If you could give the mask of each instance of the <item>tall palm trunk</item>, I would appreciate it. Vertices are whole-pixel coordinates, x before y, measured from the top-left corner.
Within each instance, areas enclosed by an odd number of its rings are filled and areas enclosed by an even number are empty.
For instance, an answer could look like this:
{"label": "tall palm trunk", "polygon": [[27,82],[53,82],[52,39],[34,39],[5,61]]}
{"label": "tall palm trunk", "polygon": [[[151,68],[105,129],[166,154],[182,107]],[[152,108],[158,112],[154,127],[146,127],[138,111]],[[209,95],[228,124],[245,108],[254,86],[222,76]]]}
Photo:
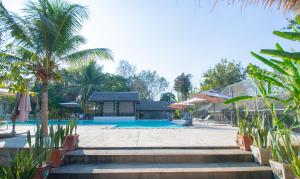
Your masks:
{"label": "tall palm trunk", "polygon": [[41,103],[42,101],[41,108],[41,112],[42,128],[43,134],[46,135],[48,134],[48,80],[44,80],[42,84],[42,98]]}

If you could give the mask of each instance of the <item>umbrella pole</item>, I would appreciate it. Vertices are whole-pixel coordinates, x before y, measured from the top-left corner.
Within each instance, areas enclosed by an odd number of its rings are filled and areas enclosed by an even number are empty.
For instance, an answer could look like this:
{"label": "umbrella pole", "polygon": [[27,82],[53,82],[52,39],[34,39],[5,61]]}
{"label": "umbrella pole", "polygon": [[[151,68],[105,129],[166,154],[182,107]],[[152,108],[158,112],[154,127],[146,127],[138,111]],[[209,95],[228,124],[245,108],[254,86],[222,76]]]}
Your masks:
{"label": "umbrella pole", "polygon": [[21,94],[18,92],[16,95],[16,99],[14,107],[12,111],[12,114],[11,119],[13,124],[11,134],[14,135],[16,134],[15,129],[16,121],[18,114],[18,108],[20,100]]}
{"label": "umbrella pole", "polygon": [[216,118],[215,117],[216,117],[215,108],[215,103],[213,103],[213,107],[214,113],[214,122],[216,122]]}

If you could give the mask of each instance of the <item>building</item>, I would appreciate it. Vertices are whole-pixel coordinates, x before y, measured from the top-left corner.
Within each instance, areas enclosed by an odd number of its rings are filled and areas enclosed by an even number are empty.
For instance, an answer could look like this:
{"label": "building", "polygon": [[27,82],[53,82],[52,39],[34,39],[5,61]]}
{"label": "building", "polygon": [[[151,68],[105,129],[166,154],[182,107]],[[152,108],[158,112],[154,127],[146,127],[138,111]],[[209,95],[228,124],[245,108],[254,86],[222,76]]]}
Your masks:
{"label": "building", "polygon": [[141,101],[137,104],[136,111],[136,115],[137,119],[171,119],[174,111],[176,111],[168,106],[174,102],[164,101]]}
{"label": "building", "polygon": [[92,114],[94,119],[100,119],[98,120],[105,119],[136,119],[169,119],[174,111],[175,110],[168,107],[171,103],[170,102],[152,101],[141,101],[138,92],[95,92],[90,96],[89,101],[92,107]]}

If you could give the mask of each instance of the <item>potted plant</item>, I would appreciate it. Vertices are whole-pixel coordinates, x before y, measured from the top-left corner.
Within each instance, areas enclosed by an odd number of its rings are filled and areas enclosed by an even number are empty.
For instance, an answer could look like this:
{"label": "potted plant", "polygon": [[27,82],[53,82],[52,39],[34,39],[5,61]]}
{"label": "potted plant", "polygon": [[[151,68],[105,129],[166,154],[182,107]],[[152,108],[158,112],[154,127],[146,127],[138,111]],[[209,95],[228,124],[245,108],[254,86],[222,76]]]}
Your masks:
{"label": "potted plant", "polygon": [[52,150],[51,145],[51,140],[49,136],[44,136],[42,133],[41,126],[39,125],[37,125],[37,127],[35,135],[35,142],[33,145],[31,142],[31,135],[29,130],[27,133],[27,141],[29,145],[29,150],[37,164],[35,174],[33,178],[34,179],[43,179],[47,177],[50,172],[51,168],[50,163],[49,165],[50,155]]}
{"label": "potted plant", "polygon": [[284,120],[279,120],[269,134],[271,134],[271,147],[272,157],[269,161],[275,178],[288,179],[292,178],[296,178],[297,174],[299,178],[300,170],[300,160],[298,157],[299,151],[299,147],[295,148],[292,144],[291,136],[293,127],[294,125],[289,126],[291,127],[286,127],[285,122]]}
{"label": "potted plant", "polygon": [[71,151],[75,149],[78,145],[79,141],[79,135],[77,133],[77,119],[75,118],[69,120],[67,125],[66,126],[65,132],[64,145],[64,149],[67,151]]}
{"label": "potted plant", "polygon": [[9,159],[10,157],[9,164],[6,166],[1,166],[0,169],[0,178],[3,179],[15,179],[24,178],[29,179],[34,178],[37,168],[37,163],[34,158],[30,150],[18,150],[15,154],[11,153],[9,153]]}
{"label": "potted plant", "polygon": [[62,147],[63,146],[64,130],[63,125],[62,127],[59,123],[54,131],[54,126],[50,126],[49,129],[50,132],[49,133],[51,139],[51,143],[52,149],[50,157],[50,162],[52,167],[58,167],[63,164],[63,160],[65,152]]}
{"label": "potted plant", "polygon": [[269,147],[268,149],[268,139],[269,127],[268,120],[263,116],[258,113],[255,113],[254,115],[252,125],[253,123],[252,129],[253,143],[250,147],[253,155],[256,162],[262,165],[269,165],[269,160],[271,157],[271,151]]}
{"label": "potted plant", "polygon": [[245,113],[243,117],[240,116],[239,112],[237,112],[238,120],[238,125],[239,131],[237,132],[237,136],[236,141],[240,148],[244,150],[249,151],[251,150],[250,145],[252,144],[252,140],[251,131],[252,130],[251,123],[247,118],[248,118],[248,112],[249,111],[245,110]]}

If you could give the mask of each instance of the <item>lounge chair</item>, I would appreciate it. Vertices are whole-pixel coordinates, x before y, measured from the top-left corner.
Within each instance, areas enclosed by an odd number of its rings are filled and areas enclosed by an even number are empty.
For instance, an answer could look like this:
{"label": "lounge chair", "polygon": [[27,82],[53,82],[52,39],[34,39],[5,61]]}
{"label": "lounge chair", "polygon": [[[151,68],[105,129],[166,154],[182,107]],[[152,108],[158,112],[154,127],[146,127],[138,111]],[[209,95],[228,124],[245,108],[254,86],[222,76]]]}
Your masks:
{"label": "lounge chair", "polygon": [[210,121],[209,120],[212,116],[211,115],[207,115],[205,118],[199,118],[199,121],[208,125],[208,124]]}
{"label": "lounge chair", "polygon": [[8,122],[5,120],[6,116],[1,116],[4,118],[0,118],[0,130],[7,130],[8,128]]}
{"label": "lounge chair", "polygon": [[8,129],[8,125],[7,121],[1,120],[0,123],[0,130],[7,130]]}

